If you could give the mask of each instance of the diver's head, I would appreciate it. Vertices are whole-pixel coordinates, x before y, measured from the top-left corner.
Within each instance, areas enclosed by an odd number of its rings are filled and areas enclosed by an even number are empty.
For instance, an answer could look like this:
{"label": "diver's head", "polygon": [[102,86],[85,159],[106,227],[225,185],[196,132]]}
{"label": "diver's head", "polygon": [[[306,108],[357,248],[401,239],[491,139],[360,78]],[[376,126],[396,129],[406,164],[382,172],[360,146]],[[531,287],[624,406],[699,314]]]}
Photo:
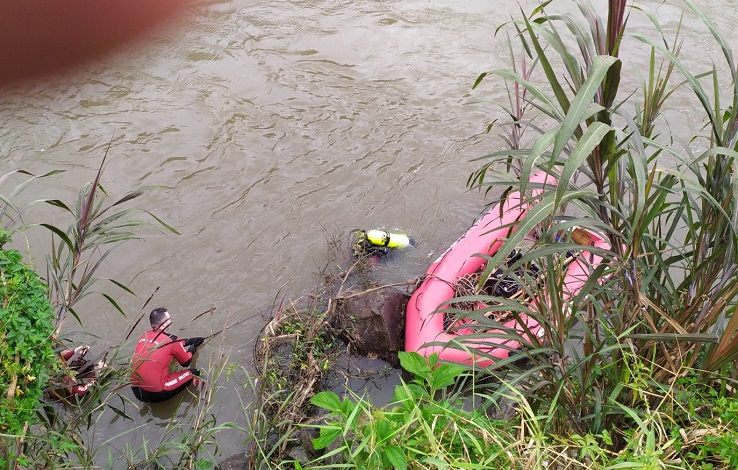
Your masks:
{"label": "diver's head", "polygon": [[169,313],[165,307],[161,307],[153,310],[150,314],[150,322],[152,330],[164,330],[172,324],[171,317]]}

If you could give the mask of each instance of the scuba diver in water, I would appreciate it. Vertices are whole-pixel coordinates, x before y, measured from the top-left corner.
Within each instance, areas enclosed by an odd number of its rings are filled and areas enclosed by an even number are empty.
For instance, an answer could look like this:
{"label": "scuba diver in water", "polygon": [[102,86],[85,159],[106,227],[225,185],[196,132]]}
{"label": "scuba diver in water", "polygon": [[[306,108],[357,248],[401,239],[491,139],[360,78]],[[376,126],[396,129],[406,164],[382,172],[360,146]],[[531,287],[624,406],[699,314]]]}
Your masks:
{"label": "scuba diver in water", "polygon": [[96,386],[99,380],[104,374],[107,365],[104,360],[92,361],[87,357],[90,349],[86,344],[72,348],[67,348],[57,352],[62,374],[50,380],[50,385],[46,391],[47,396],[54,400],[68,400],[75,396],[82,397],[88,394],[92,388]]}
{"label": "scuba diver in water", "polygon": [[153,310],[150,314],[150,320],[151,330],[142,334],[137,344],[132,361],[132,369],[131,384],[133,393],[140,401],[152,403],[161,402],[173,397],[185,389],[190,383],[199,384],[200,372],[197,368],[184,369],[173,373],[168,372],[170,364],[174,358],[182,367],[188,367],[197,348],[204,342],[204,338],[200,337],[181,339],[176,336],[165,331],[172,323],[171,317],[166,308],[161,307]]}

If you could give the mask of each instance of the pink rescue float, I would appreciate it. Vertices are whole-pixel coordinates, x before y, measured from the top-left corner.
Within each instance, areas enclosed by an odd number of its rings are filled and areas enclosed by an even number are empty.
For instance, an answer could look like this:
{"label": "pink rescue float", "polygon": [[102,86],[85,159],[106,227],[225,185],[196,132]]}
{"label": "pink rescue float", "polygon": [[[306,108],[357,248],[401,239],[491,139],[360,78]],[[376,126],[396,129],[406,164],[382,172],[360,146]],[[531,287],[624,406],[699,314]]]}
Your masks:
{"label": "pink rescue float", "polygon": [[[460,278],[484,269],[486,260],[477,254],[494,255],[504,242],[517,228],[516,224],[524,217],[542,190],[534,188],[531,192],[532,199],[522,199],[520,192],[511,192],[502,203],[502,208],[496,204],[428,268],[422,282],[411,296],[407,307],[405,339],[405,351],[414,351],[426,356],[436,353],[443,360],[486,367],[496,359],[507,358],[511,350],[520,347],[518,343],[503,337],[502,331],[491,331],[489,337],[480,337],[478,331],[475,339],[463,338],[464,347],[483,351],[486,355],[474,355],[469,351],[447,346],[449,342],[461,340],[464,336],[464,330],[447,331],[444,324],[445,313],[437,311],[449,306],[448,302],[455,296],[455,285]],[[603,261],[600,255],[583,250],[567,266],[564,279],[567,299],[575,296],[587,280],[592,269]],[[530,177],[531,183],[555,186],[555,180],[544,172],[538,172]],[[532,335],[542,335],[541,326],[530,317],[520,316]],[[605,249],[610,245],[600,237],[587,231],[589,246]],[[522,325],[513,319],[503,323],[505,328],[524,332]],[[427,343],[440,343],[431,346]]]}

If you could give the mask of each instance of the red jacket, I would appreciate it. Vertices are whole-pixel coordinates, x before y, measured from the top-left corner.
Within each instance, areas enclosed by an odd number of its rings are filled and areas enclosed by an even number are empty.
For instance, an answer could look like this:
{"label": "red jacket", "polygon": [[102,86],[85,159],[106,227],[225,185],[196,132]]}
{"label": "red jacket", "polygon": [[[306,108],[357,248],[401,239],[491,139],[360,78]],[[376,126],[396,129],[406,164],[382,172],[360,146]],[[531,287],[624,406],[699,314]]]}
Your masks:
{"label": "red jacket", "polygon": [[193,377],[189,370],[182,370],[169,374],[170,363],[175,359],[183,366],[189,365],[193,354],[185,350],[184,340],[180,340],[176,336],[161,332],[147,331],[140,337],[133,356],[132,365],[131,385],[140,387],[149,392],[157,392],[165,390],[172,390]]}
{"label": "red jacket", "polygon": [[59,358],[63,361],[62,368],[70,372],[59,378],[59,382],[50,387],[47,391],[53,399],[70,399],[72,395],[85,396],[96,383],[95,374],[85,367],[87,371],[79,376],[80,367],[84,366],[89,362],[84,359],[87,350],[82,353],[79,364],[69,364],[69,360],[74,356],[76,349],[71,349],[62,350],[59,354]]}

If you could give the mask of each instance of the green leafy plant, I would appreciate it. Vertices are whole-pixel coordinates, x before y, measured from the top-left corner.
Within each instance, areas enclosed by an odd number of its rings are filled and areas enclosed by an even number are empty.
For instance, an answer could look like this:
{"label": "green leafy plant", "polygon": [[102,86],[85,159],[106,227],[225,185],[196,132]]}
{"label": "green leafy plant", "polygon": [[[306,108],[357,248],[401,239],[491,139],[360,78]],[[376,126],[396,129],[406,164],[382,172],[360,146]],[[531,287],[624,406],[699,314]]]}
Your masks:
{"label": "green leafy plant", "polygon": [[[336,393],[328,391],[320,392],[311,399],[312,404],[330,412],[324,424],[316,425],[320,430],[320,435],[312,441],[315,449],[332,449],[311,465],[323,462],[325,468],[407,469],[436,467],[447,468],[497,468],[510,462],[513,456],[507,452],[505,442],[513,442],[511,428],[490,418],[483,412],[474,408],[466,410],[461,391],[450,388],[467,373],[462,365],[440,364],[436,355],[425,358],[416,353],[400,352],[402,367],[416,375],[412,381],[396,386],[392,403],[380,409],[374,408],[368,400],[357,396],[341,399]],[[330,459],[339,456],[340,464],[330,464]]]}
{"label": "green leafy plant", "polygon": [[[51,338],[53,311],[48,299],[48,288],[33,270],[22,260],[22,256],[18,251],[4,249],[0,246],[0,332],[0,431],[6,437],[0,437],[0,455],[6,457],[3,461],[8,461],[10,453],[19,451],[19,440],[30,424],[35,423],[35,414],[50,374],[58,368],[53,348],[54,344]],[[0,236],[4,242],[9,241],[9,232],[1,231]]]}

